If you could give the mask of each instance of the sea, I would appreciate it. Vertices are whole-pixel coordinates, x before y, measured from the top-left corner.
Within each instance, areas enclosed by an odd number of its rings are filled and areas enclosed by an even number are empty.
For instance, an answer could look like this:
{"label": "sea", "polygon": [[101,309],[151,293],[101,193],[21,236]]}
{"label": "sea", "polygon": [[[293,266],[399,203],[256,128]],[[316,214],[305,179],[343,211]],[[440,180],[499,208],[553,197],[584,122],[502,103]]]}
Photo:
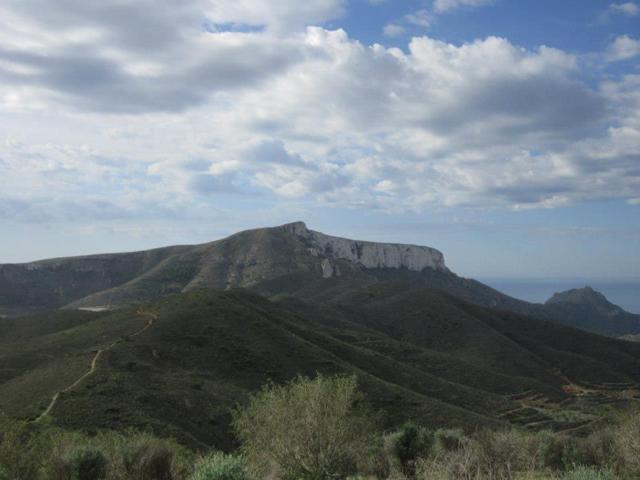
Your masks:
{"label": "sea", "polygon": [[478,278],[478,280],[510,296],[530,302],[543,303],[555,293],[575,288],[589,286],[603,294],[611,303],[615,304],[632,313],[640,314],[640,278],[622,279],[567,278],[537,278],[533,279],[519,278]]}

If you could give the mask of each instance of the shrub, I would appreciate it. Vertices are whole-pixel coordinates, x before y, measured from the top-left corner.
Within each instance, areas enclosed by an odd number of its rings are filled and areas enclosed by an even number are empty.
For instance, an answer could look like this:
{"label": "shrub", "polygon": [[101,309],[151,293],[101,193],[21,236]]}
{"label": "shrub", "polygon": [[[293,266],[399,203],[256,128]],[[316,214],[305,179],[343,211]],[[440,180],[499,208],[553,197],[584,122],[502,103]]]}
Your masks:
{"label": "shrub", "polygon": [[228,455],[221,453],[213,453],[199,460],[196,465],[194,472],[189,478],[189,480],[247,480],[248,476],[245,467],[244,458],[234,455]]}
{"label": "shrub", "polygon": [[591,467],[580,466],[562,476],[562,480],[615,480],[616,477],[610,472],[605,470],[596,469]]}
{"label": "shrub", "polygon": [[615,432],[615,448],[619,456],[619,463],[618,468],[620,471],[635,477],[640,477],[640,415],[637,414],[628,418],[622,422]]}
{"label": "shrub", "polygon": [[99,445],[111,460],[108,476],[108,480],[145,480],[149,479],[158,480],[168,479],[173,480],[186,479],[192,468],[193,454],[170,439],[161,439],[150,434],[129,430],[124,433],[112,432],[103,432],[97,435],[93,440],[95,444]]}
{"label": "shrub", "polygon": [[6,476],[13,480],[36,480],[41,478],[41,472],[50,457],[51,447],[51,440],[49,435],[38,426],[20,421],[14,421],[1,417],[0,422],[0,463],[4,468]]}
{"label": "shrub", "polygon": [[462,443],[460,447],[454,450],[446,451],[442,451],[435,457],[418,459],[416,463],[416,478],[419,480],[477,480],[482,478],[479,466],[477,451],[472,447],[470,443]]}
{"label": "shrub", "polygon": [[411,477],[415,476],[415,463],[418,457],[428,455],[432,449],[433,441],[433,433],[417,426],[411,422],[407,422],[401,428],[392,438],[393,444],[394,452],[400,464],[403,474]]}
{"label": "shrub", "polygon": [[372,445],[377,447],[374,434],[375,423],[372,416],[362,405],[362,398],[358,391],[355,377],[340,376],[330,377],[319,375],[314,379],[299,378],[283,386],[268,385],[251,398],[248,406],[233,411],[233,426],[242,444],[249,471],[260,478],[276,472],[282,478],[294,478],[319,479],[348,476],[356,473],[358,465],[362,465],[372,453]]}
{"label": "shrub", "polygon": [[567,470],[580,466],[591,467],[607,468],[617,463],[617,459],[619,452],[617,447],[614,433],[608,429],[594,431],[586,437],[582,438],[569,438],[564,441],[563,463]]}
{"label": "shrub", "polygon": [[515,478],[516,474],[544,470],[550,434],[540,433],[536,434],[514,429],[503,431],[486,431],[477,435],[474,444],[478,450],[478,469],[488,478],[509,480]]}
{"label": "shrub", "polygon": [[433,435],[433,451],[436,456],[439,455],[461,449],[464,443],[464,435],[461,429],[437,429]]}
{"label": "shrub", "polygon": [[85,446],[73,447],[64,452],[60,455],[52,459],[50,470],[50,480],[101,480],[106,477],[108,460],[100,449],[94,446],[86,445]]}
{"label": "shrub", "polygon": [[147,437],[143,437],[133,442],[129,445],[123,456],[126,470],[131,477],[136,480],[173,480],[172,466],[174,458],[174,450],[161,441]]}
{"label": "shrub", "polygon": [[9,480],[9,475],[6,469],[1,465],[0,466],[0,480]]}

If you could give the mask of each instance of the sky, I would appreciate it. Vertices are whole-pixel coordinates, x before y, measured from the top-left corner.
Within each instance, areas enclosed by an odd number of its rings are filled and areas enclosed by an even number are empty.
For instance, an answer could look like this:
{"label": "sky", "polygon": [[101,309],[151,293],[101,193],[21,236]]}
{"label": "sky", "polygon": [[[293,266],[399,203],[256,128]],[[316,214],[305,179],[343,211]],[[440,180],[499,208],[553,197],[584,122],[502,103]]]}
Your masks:
{"label": "sky", "polygon": [[207,242],[246,229],[304,220],[311,229],[350,238],[429,245],[442,251],[450,268],[466,277],[539,278],[640,278],[640,2],[579,0],[150,0],[95,2],[82,0],[3,0],[0,4],[0,262],[21,262],[50,257],[144,249],[163,245]]}

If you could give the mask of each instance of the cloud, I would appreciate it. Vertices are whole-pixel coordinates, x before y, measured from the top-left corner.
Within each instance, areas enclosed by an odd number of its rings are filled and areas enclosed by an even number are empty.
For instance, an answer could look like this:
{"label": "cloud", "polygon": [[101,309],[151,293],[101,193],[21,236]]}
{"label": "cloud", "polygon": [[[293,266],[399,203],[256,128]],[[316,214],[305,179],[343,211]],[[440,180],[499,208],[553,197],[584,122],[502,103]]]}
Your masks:
{"label": "cloud", "polygon": [[621,14],[628,16],[637,16],[640,12],[640,7],[636,4],[632,2],[627,2],[623,3],[614,3],[609,6],[609,10],[614,13]]}
{"label": "cloud", "polygon": [[423,9],[413,13],[405,16],[405,20],[410,24],[416,26],[424,28],[430,27],[433,20],[431,15],[428,10]]}
{"label": "cloud", "polygon": [[[0,8],[0,176],[3,180],[3,217],[61,219],[64,208],[86,218],[102,207],[106,217],[141,218],[185,212],[205,219],[219,194],[233,194],[235,199],[256,198],[389,211],[421,211],[434,207],[464,205],[480,208],[546,208],[603,198],[637,199],[640,188],[640,77],[631,75],[585,84],[580,60],[567,52],[547,47],[524,49],[503,38],[491,37],[456,45],[425,36],[415,36],[402,49],[362,44],[343,31],[303,25],[340,16],[344,5],[338,1],[282,2],[291,8],[265,10],[272,2],[242,1],[213,3],[199,0],[167,2],[113,2],[106,4],[65,0],[56,9],[44,0],[7,1]],[[432,13],[422,11],[404,19],[401,27],[426,26]],[[487,2],[440,2],[440,12]],[[628,36],[613,43],[609,59],[620,58],[620,42],[638,41]],[[157,48],[150,48],[148,39],[157,34]]]}
{"label": "cloud", "polygon": [[440,13],[448,12],[458,8],[465,7],[477,7],[489,5],[495,2],[493,0],[435,0],[433,8],[435,12]]}
{"label": "cloud", "polygon": [[383,29],[383,34],[387,37],[393,38],[401,36],[406,34],[406,28],[400,25],[394,24],[386,24]]}
{"label": "cloud", "polygon": [[609,47],[606,54],[607,61],[612,62],[622,61],[630,59],[640,55],[640,40],[635,39],[626,35],[618,36]]}
{"label": "cloud", "polygon": [[293,29],[300,29],[311,24],[318,25],[335,18],[341,17],[345,12],[345,0],[280,0],[276,2],[261,0],[218,0],[208,2],[207,15],[214,23],[233,23],[263,26],[279,32],[289,32]]}
{"label": "cloud", "polygon": [[[54,6],[43,0],[10,1],[0,7],[0,45],[0,82],[22,91],[24,95],[39,96],[87,110],[128,113],[141,113],[149,111],[178,111],[204,104],[217,93],[257,86],[270,76],[281,72],[303,58],[298,44],[269,35],[260,35],[249,32],[213,31],[201,28],[208,12],[203,7],[212,8],[210,22],[242,20],[242,12],[264,10],[267,2],[205,2],[193,0],[166,3],[159,7],[149,1],[101,4],[76,0],[62,0]],[[305,7],[292,5],[291,10],[274,9],[264,20],[269,26],[288,25],[293,15],[302,22],[319,18],[320,11],[333,11],[338,7],[331,2],[304,2]]]}

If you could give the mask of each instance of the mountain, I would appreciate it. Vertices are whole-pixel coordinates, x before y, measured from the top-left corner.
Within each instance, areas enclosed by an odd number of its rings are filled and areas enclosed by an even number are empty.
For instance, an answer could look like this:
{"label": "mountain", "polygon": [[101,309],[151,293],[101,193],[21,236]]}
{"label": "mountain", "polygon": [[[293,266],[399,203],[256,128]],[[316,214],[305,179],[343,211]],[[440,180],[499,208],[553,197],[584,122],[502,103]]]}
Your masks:
{"label": "mountain", "polygon": [[621,336],[627,334],[640,333],[640,315],[627,312],[620,307],[609,302],[603,294],[594,290],[590,286],[579,289],[574,289],[554,294],[544,305],[548,315],[553,318],[562,318],[563,323],[594,332],[609,335]]}
{"label": "mountain", "polygon": [[320,276],[293,294],[284,294],[274,301],[247,290],[193,290],[138,305],[100,312],[61,310],[14,319],[0,319],[0,410],[7,416],[37,420],[49,417],[58,426],[93,431],[100,428],[152,428],[156,433],[173,436],[192,446],[213,445],[224,450],[234,445],[229,426],[229,410],[269,381],[281,383],[300,375],[355,373],[369,403],[382,412],[388,429],[408,419],[430,426],[457,426],[470,430],[482,425],[518,424],[532,429],[551,428],[565,432],[589,427],[598,416],[603,404],[623,406],[640,401],[640,344],[612,339],[507,312],[473,305],[438,290],[421,287],[409,288],[397,281],[372,281],[366,285],[344,275],[330,281]]}
{"label": "mountain", "polygon": [[422,286],[441,290],[468,302],[487,307],[513,311],[527,315],[568,324],[603,334],[616,335],[640,333],[639,317],[631,314],[611,315],[608,308],[590,308],[587,303],[553,302],[533,304],[512,298],[477,281],[460,277],[448,269],[441,252],[430,247],[350,240],[332,236],[311,230],[301,221],[277,227],[244,231],[224,239],[200,245],[170,247],[140,252],[56,259],[23,264],[0,265],[0,314],[58,308],[108,308],[161,298],[166,295],[208,288],[220,289],[249,288],[268,296],[277,296],[317,279],[325,279],[329,285],[339,279],[348,279],[361,285],[367,285],[373,282],[399,282],[411,287]]}
{"label": "mountain", "polygon": [[58,259],[0,267],[0,299],[5,312],[41,310],[26,316],[0,319],[0,411],[9,416],[39,421],[50,417],[57,425],[82,429],[148,427],[194,446],[232,447],[233,438],[229,430],[230,409],[269,381],[284,382],[301,374],[311,376],[318,372],[355,374],[370,403],[384,414],[388,428],[409,419],[434,427],[520,424],[532,429],[549,428],[565,431],[587,428],[597,420],[603,405],[622,406],[640,402],[640,344],[603,337],[556,323],[554,316],[579,321],[567,313],[587,309],[598,328],[611,310],[598,295],[562,295],[544,305],[529,304],[507,296],[479,282],[457,276],[447,268],[442,253],[429,247],[348,240],[310,230],[301,221],[279,227],[250,230],[203,245],[177,246],[141,252]]}

